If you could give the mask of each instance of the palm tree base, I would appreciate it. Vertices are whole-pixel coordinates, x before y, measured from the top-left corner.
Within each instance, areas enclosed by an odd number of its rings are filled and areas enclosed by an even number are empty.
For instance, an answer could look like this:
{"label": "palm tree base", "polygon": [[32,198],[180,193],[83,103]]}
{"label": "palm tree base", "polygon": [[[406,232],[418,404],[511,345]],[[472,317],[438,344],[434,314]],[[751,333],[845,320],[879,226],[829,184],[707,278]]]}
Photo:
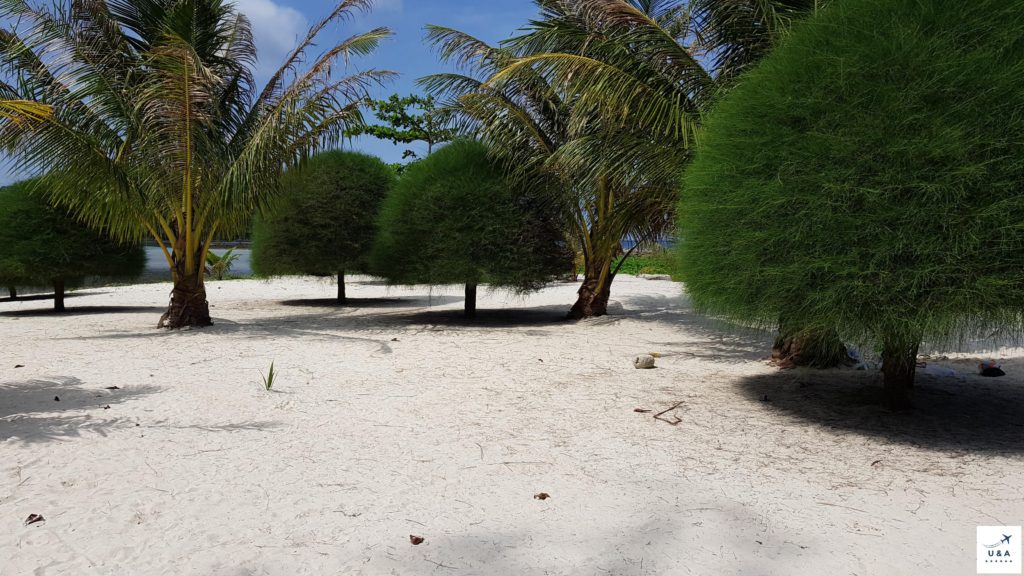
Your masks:
{"label": "palm tree base", "polygon": [[578,291],[578,299],[568,314],[568,319],[576,320],[603,316],[607,314],[610,295],[610,281],[605,282],[603,287],[599,287],[599,279],[587,276]]}
{"label": "palm tree base", "polygon": [[214,325],[210,316],[204,283],[199,273],[190,277],[186,277],[175,282],[168,310],[161,318],[157,328],[177,329],[206,327]]}

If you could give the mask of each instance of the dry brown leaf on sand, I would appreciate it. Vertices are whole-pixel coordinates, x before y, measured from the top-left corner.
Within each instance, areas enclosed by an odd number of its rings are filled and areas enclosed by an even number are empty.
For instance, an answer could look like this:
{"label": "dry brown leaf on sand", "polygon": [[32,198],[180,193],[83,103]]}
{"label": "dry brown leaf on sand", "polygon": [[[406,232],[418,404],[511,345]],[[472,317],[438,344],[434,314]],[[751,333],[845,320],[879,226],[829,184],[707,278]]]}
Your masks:
{"label": "dry brown leaf on sand", "polygon": [[410,535],[409,538],[412,545],[418,545],[422,544],[425,540],[423,537],[414,535]]}

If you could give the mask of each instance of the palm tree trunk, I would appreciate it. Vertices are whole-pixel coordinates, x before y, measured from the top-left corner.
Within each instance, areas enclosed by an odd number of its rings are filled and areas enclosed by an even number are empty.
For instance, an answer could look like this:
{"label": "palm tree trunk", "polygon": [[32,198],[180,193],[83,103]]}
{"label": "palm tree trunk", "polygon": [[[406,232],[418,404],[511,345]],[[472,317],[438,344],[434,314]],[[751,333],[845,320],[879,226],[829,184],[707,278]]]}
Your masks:
{"label": "palm tree trunk", "polygon": [[466,318],[476,318],[477,298],[477,284],[465,284],[465,307],[464,312]]}
{"label": "palm tree trunk", "polygon": [[9,299],[14,300],[18,299],[17,298],[17,292],[16,287],[11,286],[7,288],[9,293]]}
{"label": "palm tree trunk", "polygon": [[588,261],[585,266],[584,280],[578,291],[578,299],[568,314],[568,318],[575,320],[603,316],[607,314],[608,304],[610,297],[610,288],[614,277],[611,270],[613,258],[602,258],[598,261]]}
{"label": "palm tree trunk", "polygon": [[213,324],[210,316],[203,275],[203,268],[199,267],[197,271],[187,274],[176,275],[169,305],[167,312],[163,315],[158,325],[159,328],[178,329],[193,327],[207,327]]}
{"label": "palm tree trunk", "polygon": [[916,366],[919,342],[908,343],[897,338],[886,338],[883,343],[883,351],[882,355],[883,365],[882,369],[884,386],[887,405],[892,410],[906,410],[912,408],[912,392],[916,371]]}
{"label": "palm tree trunk", "polygon": [[609,226],[615,207],[615,190],[607,177],[600,177],[596,183],[596,193],[594,205],[585,212],[581,210],[577,216],[577,224],[580,235],[585,264],[584,280],[578,292],[577,300],[567,317],[575,320],[603,316],[607,314],[611,285],[615,275],[613,268],[615,257],[621,250],[622,231],[617,226]]}
{"label": "palm tree trunk", "polygon": [[338,294],[337,299],[339,303],[345,303],[347,300],[345,274],[343,270],[338,273]]}
{"label": "palm tree trunk", "polygon": [[59,313],[65,312],[65,283],[63,279],[57,279],[53,281],[54,287],[54,310]]}

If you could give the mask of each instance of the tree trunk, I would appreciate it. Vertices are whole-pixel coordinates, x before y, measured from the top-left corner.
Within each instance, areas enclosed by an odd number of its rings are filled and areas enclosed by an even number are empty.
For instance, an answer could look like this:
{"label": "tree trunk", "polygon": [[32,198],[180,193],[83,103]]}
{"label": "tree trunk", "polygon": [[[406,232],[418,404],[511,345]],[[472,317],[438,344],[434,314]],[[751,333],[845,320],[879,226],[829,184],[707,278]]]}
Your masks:
{"label": "tree trunk", "polygon": [[158,328],[179,329],[190,327],[204,327],[213,325],[210,316],[202,269],[195,273],[181,276],[175,281],[168,310],[163,316],[158,324]]}
{"label": "tree trunk", "polygon": [[338,275],[338,296],[337,298],[339,303],[344,303],[347,301],[346,290],[345,275],[344,271],[340,271]]}
{"label": "tree trunk", "polygon": [[916,366],[919,342],[909,343],[887,338],[884,342],[882,355],[884,386],[887,404],[891,410],[906,410],[912,408],[912,400],[911,396],[916,372]]}
{"label": "tree trunk", "polygon": [[465,284],[465,318],[476,318],[477,284]]}
{"label": "tree trunk", "polygon": [[610,298],[610,289],[613,278],[611,271],[612,260],[608,259],[596,265],[589,263],[585,265],[584,281],[578,291],[578,299],[568,314],[568,318],[575,320],[603,316],[607,314],[608,303]]}
{"label": "tree trunk", "polygon": [[59,313],[65,312],[65,283],[63,279],[58,279],[53,281],[54,287],[54,310]]}
{"label": "tree trunk", "polygon": [[9,299],[14,300],[18,299],[17,298],[17,292],[16,287],[11,286],[7,288],[9,293]]}
{"label": "tree trunk", "polygon": [[780,319],[779,334],[775,341],[772,352],[772,358],[780,367],[789,368],[797,366],[808,366],[816,368],[831,368],[845,364],[850,360],[848,350],[834,329],[808,329]]}

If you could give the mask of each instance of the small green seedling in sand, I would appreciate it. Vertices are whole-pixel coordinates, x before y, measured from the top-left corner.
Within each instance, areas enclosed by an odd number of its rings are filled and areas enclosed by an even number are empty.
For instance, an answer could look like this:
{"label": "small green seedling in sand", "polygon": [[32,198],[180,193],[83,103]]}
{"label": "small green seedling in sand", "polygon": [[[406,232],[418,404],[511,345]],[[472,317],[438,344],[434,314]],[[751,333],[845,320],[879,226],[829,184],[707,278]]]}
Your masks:
{"label": "small green seedling in sand", "polygon": [[261,373],[261,378],[262,376],[264,386],[267,391],[271,391],[273,387],[276,377],[274,363],[272,360],[268,373],[265,375]]}

